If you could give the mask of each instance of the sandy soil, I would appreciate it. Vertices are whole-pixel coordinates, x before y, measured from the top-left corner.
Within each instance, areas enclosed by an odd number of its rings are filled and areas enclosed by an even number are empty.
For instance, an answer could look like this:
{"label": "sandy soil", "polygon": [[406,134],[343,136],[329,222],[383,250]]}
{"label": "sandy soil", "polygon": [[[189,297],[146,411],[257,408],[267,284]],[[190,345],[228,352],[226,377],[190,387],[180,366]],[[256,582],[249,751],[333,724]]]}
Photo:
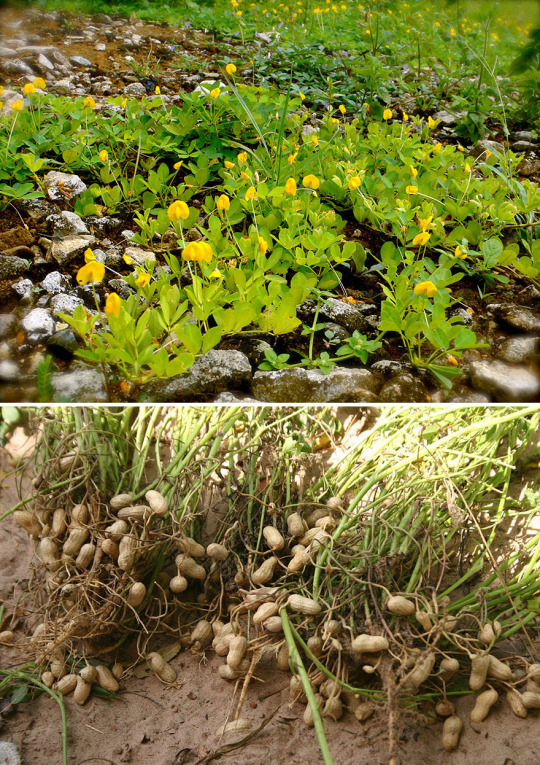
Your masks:
{"label": "sandy soil", "polygon": [[[216,730],[234,714],[238,697],[233,686],[217,677],[217,668],[222,660],[211,653],[207,659],[184,651],[171,661],[179,676],[179,688],[164,687],[155,677],[126,679],[118,700],[108,701],[92,697],[84,708],[78,707],[70,697],[66,697],[69,727],[69,764],[76,765],[95,763],[147,765],[192,765],[209,761],[206,756],[235,738],[216,739]],[[525,721],[514,717],[503,702],[499,702],[487,721],[481,725],[471,725],[467,717],[473,701],[465,697],[456,703],[458,711],[466,721],[458,751],[448,755],[441,747],[441,722],[430,725],[411,719],[403,719],[400,726],[400,753],[402,765],[441,763],[452,765],[536,765],[540,760],[540,737],[539,712],[532,712]],[[323,763],[315,736],[302,720],[304,706],[290,703],[287,674],[278,672],[270,662],[259,665],[257,672],[258,682],[251,683],[242,714],[256,728],[277,709],[277,713],[265,729],[244,746],[222,757],[222,761],[234,765],[249,765]],[[61,762],[61,730],[59,709],[51,698],[43,696],[32,703],[18,705],[13,712],[0,716],[0,739],[16,743],[24,765],[56,764]],[[362,725],[351,715],[327,724],[327,735],[335,765],[383,765],[387,762],[385,715],[382,711]],[[9,519],[0,526],[0,599],[9,599],[17,581],[25,578],[33,549],[25,533],[16,528]],[[7,456],[4,450],[0,455],[0,506],[9,508],[17,498]],[[1,646],[0,667],[22,663],[25,657],[21,651]]]}

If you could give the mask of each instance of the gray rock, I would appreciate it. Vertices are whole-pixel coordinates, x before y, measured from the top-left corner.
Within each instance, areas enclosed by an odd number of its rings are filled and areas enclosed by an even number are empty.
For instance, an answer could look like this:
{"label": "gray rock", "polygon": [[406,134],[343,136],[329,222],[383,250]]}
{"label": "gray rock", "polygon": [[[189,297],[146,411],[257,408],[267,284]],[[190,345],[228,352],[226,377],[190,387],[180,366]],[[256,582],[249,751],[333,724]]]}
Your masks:
{"label": "gray rock", "polygon": [[16,50],[13,48],[6,47],[4,46],[0,46],[0,59],[8,59],[12,58],[16,56]]}
{"label": "gray rock", "polygon": [[132,230],[126,229],[121,232],[121,237],[127,240],[129,240],[133,238],[136,234],[137,233]]}
{"label": "gray rock", "polygon": [[488,313],[495,317],[499,324],[506,325],[526,333],[540,336],[540,319],[534,312],[527,308],[521,306],[509,304],[489,304],[487,308]]}
{"label": "gray rock", "polygon": [[461,307],[458,307],[452,311],[451,315],[459,317],[461,319],[461,323],[465,325],[470,325],[473,321],[473,317],[469,314],[467,310]]}
{"label": "gray rock", "polygon": [[104,43],[96,43],[95,47],[93,48],[97,51],[106,51],[106,44]]}
{"label": "gray rock", "polygon": [[12,285],[13,289],[19,296],[22,301],[27,301],[31,300],[33,294],[34,286],[32,281],[28,279],[24,279],[17,283]]}
{"label": "gray rock", "polygon": [[[18,365],[14,362],[9,360],[0,361],[0,382],[5,383],[13,383],[18,381],[21,375],[21,372]],[[1,748],[0,753],[1,755]]]}
{"label": "gray rock", "polygon": [[235,349],[246,355],[254,368],[258,367],[265,359],[265,350],[271,349],[271,345],[263,339],[248,336],[244,337],[240,336],[235,343]]}
{"label": "gray rock", "polygon": [[0,741],[0,762],[4,765],[21,765],[21,760],[18,749],[16,745],[10,742],[4,741]]}
{"label": "gray rock", "polygon": [[60,80],[53,84],[52,89],[60,95],[70,95],[72,92],[74,87],[69,77]]}
{"label": "gray rock", "polygon": [[485,404],[491,401],[490,395],[477,391],[464,390],[456,393],[453,396],[447,399],[446,403],[475,404]]}
{"label": "gray rock", "polygon": [[259,400],[246,395],[228,392],[221,393],[213,399],[213,404],[234,404],[251,405],[249,404],[257,405],[261,403]]}
{"label": "gray rock", "polygon": [[55,323],[49,311],[42,308],[36,308],[31,311],[23,318],[22,323],[23,328],[26,333],[28,342],[35,344],[44,341],[54,333],[55,329]]}
{"label": "gray rock", "polygon": [[540,381],[537,376],[525,368],[515,366],[499,361],[480,360],[471,362],[469,366],[469,375],[473,387],[491,395],[497,402],[527,402],[534,401],[540,392]]}
{"label": "gray rock", "polygon": [[130,287],[124,279],[118,278],[113,279],[109,280],[108,284],[111,289],[118,294],[120,298],[124,299],[128,299],[132,294],[135,294],[134,290]]}
{"label": "gray rock", "polygon": [[502,343],[497,353],[498,359],[512,363],[522,363],[529,359],[538,353],[540,346],[540,340],[538,337],[524,336],[510,338]]}
{"label": "gray rock", "polygon": [[27,271],[29,267],[28,261],[19,257],[12,255],[6,255],[0,252],[0,280],[7,280],[15,278],[21,275]]}
{"label": "gray rock", "polygon": [[366,304],[351,305],[336,299],[330,299],[321,306],[320,317],[335,323],[343,327],[351,333],[357,330],[364,333],[370,327],[366,327],[366,323],[365,318],[367,313],[372,313],[377,307]]}
{"label": "gray rock", "polygon": [[54,295],[65,292],[71,288],[71,278],[62,274],[58,271],[50,272],[41,283],[41,287],[50,295]]}
{"label": "gray rock", "polygon": [[49,171],[44,178],[45,185],[49,199],[56,201],[65,201],[67,193],[70,199],[78,195],[87,190],[87,186],[78,175],[64,173],[57,171]]}
{"label": "gray rock", "polygon": [[421,380],[409,373],[405,372],[397,375],[387,382],[380,391],[379,398],[380,402],[419,403],[429,401],[429,394],[424,384]]}
{"label": "gray rock", "polygon": [[41,74],[45,74],[54,70],[54,65],[46,55],[40,53],[36,60],[36,67]]}
{"label": "gray rock", "polygon": [[56,213],[56,207],[50,201],[43,199],[33,199],[29,200],[20,200],[17,204],[29,217],[32,223],[40,223],[46,219],[50,215]]}
{"label": "gray rock", "polygon": [[505,149],[503,144],[499,142],[486,139],[478,141],[478,146],[484,151],[488,150],[493,151],[494,148],[498,153],[504,153]]}
{"label": "gray rock", "polygon": [[457,121],[456,116],[444,110],[440,110],[434,114],[434,119],[438,120],[442,126],[447,127],[451,127],[455,125]]}
{"label": "gray rock", "polygon": [[351,336],[350,332],[342,326],[338,324],[329,321],[326,325],[324,332],[333,332],[333,337],[329,341],[331,345],[340,345],[344,342],[348,340]]}
{"label": "gray rock", "polygon": [[536,144],[529,141],[516,141],[512,146],[512,150],[515,152],[519,152],[532,151],[536,149]]}
{"label": "gray rock", "polygon": [[0,314],[0,342],[14,337],[20,329],[20,323],[17,317],[11,314]]}
{"label": "gray rock", "polygon": [[81,367],[69,372],[54,375],[52,381],[55,400],[77,403],[99,403],[107,401],[107,395],[104,380],[102,375],[98,370]]}
{"label": "gray rock", "polygon": [[124,95],[129,96],[141,96],[141,97],[146,95],[146,90],[144,85],[139,82],[135,82],[137,83],[132,83],[126,86],[124,90]]}
{"label": "gray rock", "polygon": [[298,368],[268,371],[259,371],[254,374],[252,384],[252,393],[258,400],[276,403],[307,403],[372,402],[377,400],[376,393],[378,386],[374,376],[367,369],[353,369],[341,367],[334,367],[327,375],[318,370],[310,370]]}
{"label": "gray rock", "polygon": [[62,237],[73,235],[89,234],[90,233],[85,223],[76,213],[68,211],[62,211],[61,213],[48,216],[46,220],[49,229],[54,235]]}
{"label": "gray rock", "polygon": [[80,298],[72,295],[62,294],[57,294],[52,297],[51,302],[51,310],[54,317],[58,319],[60,313],[71,315],[73,314],[76,307],[83,304],[83,300]]}
{"label": "gray rock", "polygon": [[162,402],[171,402],[187,400],[197,400],[203,397],[230,389],[238,389],[246,386],[251,378],[252,370],[248,359],[243,353],[233,350],[211,350],[198,358],[187,373],[174,377],[168,380],[155,380],[143,387],[144,393],[154,400]]}
{"label": "gray rock", "polygon": [[100,216],[88,216],[85,221],[95,235],[103,237],[118,228],[122,223],[120,219],[108,216],[98,217]]}
{"label": "gray rock", "polygon": [[7,61],[3,64],[3,68],[6,73],[16,75],[21,75],[32,76],[35,74],[32,68],[26,63],[20,59],[13,59]]}
{"label": "gray rock", "polygon": [[396,374],[403,371],[405,369],[405,365],[403,362],[392,360],[387,359],[383,359],[376,362],[371,365],[370,369],[374,372],[385,375]]}
{"label": "gray rock", "polygon": [[[94,236],[89,235],[87,236],[75,236],[67,237],[59,241],[54,241],[51,248],[51,256],[61,265],[68,264],[76,258],[82,256],[86,249],[92,246],[96,241]],[[81,266],[84,265],[81,261]]]}
{"label": "gray rock", "polygon": [[74,56],[69,59],[70,63],[74,66],[83,68],[88,67],[92,67],[93,65],[91,61],[84,57],[80,56]]}
{"label": "gray rock", "polygon": [[155,253],[151,251],[144,250],[137,247],[129,246],[125,248],[125,255],[132,259],[136,265],[143,266],[147,262],[154,262],[156,259]]}
{"label": "gray rock", "polygon": [[530,131],[519,131],[515,133],[514,132],[513,137],[516,140],[518,140],[533,141],[533,133]]}
{"label": "gray rock", "polygon": [[47,345],[53,353],[59,356],[65,356],[72,357],[79,346],[79,343],[75,335],[71,329],[65,329],[53,334],[47,341]]}
{"label": "gray rock", "polygon": [[2,102],[3,106],[0,110],[0,117],[13,113],[11,107],[14,102],[23,99],[22,93],[12,90],[5,88],[3,92],[2,98]]}

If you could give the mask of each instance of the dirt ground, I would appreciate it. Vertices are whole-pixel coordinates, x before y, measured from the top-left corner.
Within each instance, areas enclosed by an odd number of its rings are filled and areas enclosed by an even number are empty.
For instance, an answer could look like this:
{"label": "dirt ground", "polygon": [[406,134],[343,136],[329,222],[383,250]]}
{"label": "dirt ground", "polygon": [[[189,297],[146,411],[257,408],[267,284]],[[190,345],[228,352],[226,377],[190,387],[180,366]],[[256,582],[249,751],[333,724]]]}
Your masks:
{"label": "dirt ground", "polygon": [[[154,676],[141,679],[133,677],[123,681],[119,698],[111,701],[92,697],[84,708],[77,706],[70,696],[66,697],[69,732],[69,764],[74,765],[96,763],[146,765],[194,765],[217,760],[207,759],[208,755],[235,738],[216,739],[216,731],[229,717],[233,718],[238,698],[233,686],[216,677],[221,659],[212,653],[205,659],[184,650],[171,661],[178,673],[179,687],[164,687]],[[451,765],[537,765],[540,760],[540,737],[539,712],[532,711],[526,721],[515,717],[500,700],[486,722],[474,726],[467,720],[473,699],[463,698],[456,703],[465,724],[458,750],[448,755],[441,746],[441,723],[427,724],[415,719],[403,719],[400,726],[400,753],[402,765],[446,763]],[[243,765],[323,763],[315,735],[302,721],[304,706],[290,703],[287,674],[280,672],[269,662],[258,666],[257,681],[251,684],[241,716],[250,719],[254,730],[277,709],[270,723],[245,745],[220,758],[224,763]],[[60,764],[62,755],[60,714],[56,704],[50,697],[42,696],[30,704],[21,704],[7,714],[0,712],[0,740],[14,742],[19,749],[23,765]],[[362,725],[349,713],[338,722],[327,722],[327,737],[335,765],[383,765],[387,762],[385,714],[382,710]],[[32,545],[27,536],[8,519],[0,527],[0,602],[12,594],[15,582],[25,579],[32,554]],[[0,450],[0,511],[10,508],[18,497],[6,450]],[[1,647],[0,667],[23,664],[25,657],[14,648]]]}

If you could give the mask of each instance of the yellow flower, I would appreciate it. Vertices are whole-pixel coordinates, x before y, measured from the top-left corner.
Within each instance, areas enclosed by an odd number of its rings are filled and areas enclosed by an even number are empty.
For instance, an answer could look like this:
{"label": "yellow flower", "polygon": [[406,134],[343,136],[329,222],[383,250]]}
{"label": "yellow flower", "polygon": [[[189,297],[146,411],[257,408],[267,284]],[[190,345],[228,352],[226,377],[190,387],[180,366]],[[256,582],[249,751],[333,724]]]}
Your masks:
{"label": "yellow flower", "polygon": [[292,196],[295,196],[297,192],[297,186],[296,182],[294,178],[288,178],[285,184],[285,193]]}
{"label": "yellow flower", "polygon": [[161,94],[161,90],[159,86],[156,86],[155,89],[155,95],[159,95]]}
{"label": "yellow flower", "polygon": [[348,184],[349,188],[351,191],[357,188],[361,185],[362,181],[362,179],[358,176],[353,176],[349,179]]}
{"label": "yellow flower", "polygon": [[183,164],[183,160],[181,160],[177,162],[172,167],[176,170],[180,169]]}
{"label": "yellow flower", "polygon": [[209,275],[209,278],[223,278],[222,274],[221,273],[218,269],[214,269]]}
{"label": "yellow flower", "polygon": [[293,153],[288,156],[288,160],[287,160],[290,165],[294,163],[296,159],[297,155],[297,153]]}
{"label": "yellow flower", "polygon": [[93,109],[94,108],[96,104],[94,98],[91,96],[89,96],[85,98],[83,102],[83,106],[88,107]]}
{"label": "yellow flower", "polygon": [[424,295],[427,297],[434,297],[438,290],[436,286],[430,280],[417,284],[414,288],[414,294],[419,295]]}
{"label": "yellow flower", "polygon": [[227,160],[225,160],[224,165],[226,169],[232,169],[235,167],[234,163],[231,162]]}
{"label": "yellow flower", "polygon": [[230,199],[226,194],[222,194],[217,200],[216,205],[218,210],[222,211],[226,211],[230,209]]}
{"label": "yellow flower", "polygon": [[339,111],[344,115],[346,112],[346,108],[342,103],[339,107]]}
{"label": "yellow flower", "polygon": [[383,118],[384,120],[388,120],[392,119],[393,115],[392,110],[391,110],[387,108],[383,112]]}
{"label": "yellow flower", "polygon": [[26,95],[24,96],[35,94],[36,90],[35,86],[31,83],[26,83],[23,88],[23,95]]}
{"label": "yellow flower", "polygon": [[439,141],[433,148],[434,153],[438,153],[442,148],[442,145]]}
{"label": "yellow flower", "polygon": [[246,172],[242,171],[241,170],[240,175],[243,180],[250,180],[250,177]]}
{"label": "yellow flower", "polygon": [[245,200],[247,201],[251,201],[257,199],[257,196],[255,187],[251,186],[252,187],[249,187],[245,194]]}
{"label": "yellow flower", "polygon": [[238,154],[238,158],[239,162],[243,164],[247,162],[247,158],[248,156],[246,151],[245,151]]}
{"label": "yellow flower", "polygon": [[464,168],[466,173],[471,173],[471,168],[469,164],[467,163],[466,162]]}
{"label": "yellow flower", "polygon": [[305,188],[310,188],[316,190],[320,187],[320,181],[316,176],[311,174],[304,177],[302,183]]}
{"label": "yellow flower", "polygon": [[304,101],[306,97],[303,93],[299,93],[299,96],[302,102]]}
{"label": "yellow flower", "polygon": [[121,306],[121,300],[117,293],[110,293],[107,297],[105,305],[105,313],[108,315],[113,315],[118,318],[120,314]]}
{"label": "yellow flower", "polygon": [[458,144],[457,147],[458,151],[463,152],[461,153],[465,152],[465,148],[460,144]]}
{"label": "yellow flower", "polygon": [[488,159],[493,155],[493,151],[492,153],[489,149],[485,151],[486,160],[487,159]]}
{"label": "yellow flower", "polygon": [[129,256],[124,254],[123,259],[127,265],[131,265],[134,263],[133,259]]}
{"label": "yellow flower", "polygon": [[136,286],[143,288],[146,287],[149,283],[151,279],[151,275],[145,272],[140,272],[136,280]]}
{"label": "yellow flower", "polygon": [[428,127],[431,129],[435,127],[437,123],[436,122],[431,116],[428,116]]}
{"label": "yellow flower", "polygon": [[228,75],[232,75],[237,71],[237,67],[232,63],[229,63],[226,67],[226,72]]}
{"label": "yellow flower", "polygon": [[408,185],[405,190],[407,194],[412,195],[414,195],[418,193],[418,187],[413,185]]}
{"label": "yellow flower", "polygon": [[407,122],[409,119],[409,115],[407,113],[403,112],[403,121]]}
{"label": "yellow flower", "polygon": [[454,254],[456,258],[458,258],[463,260],[467,258],[467,253],[465,249],[459,245],[457,246],[456,246]]}
{"label": "yellow flower", "polygon": [[410,167],[411,173],[413,178],[416,178],[418,174],[418,170],[413,166]]}
{"label": "yellow flower", "polygon": [[92,260],[79,269],[76,277],[78,284],[83,285],[92,282],[100,282],[103,280],[105,273],[105,266],[100,262],[96,260]]}
{"label": "yellow flower", "polygon": [[0,98],[3,94],[4,89],[2,85],[0,85]]}
{"label": "yellow flower", "polygon": [[23,105],[23,100],[15,100],[11,105],[11,109],[16,112],[20,112],[23,108],[24,104]]}
{"label": "yellow flower", "polygon": [[182,252],[182,256],[186,261],[209,262],[212,260],[213,254],[212,249],[209,243],[205,241],[194,241],[188,243]]}
{"label": "yellow flower", "polygon": [[209,94],[211,98],[217,99],[219,96],[221,92],[220,88],[213,88],[215,89],[211,90]]}
{"label": "yellow flower", "polygon": [[311,138],[312,142],[314,146],[317,146],[319,142],[318,137],[317,135],[313,134],[312,133]]}
{"label": "yellow flower", "polygon": [[417,234],[414,238],[412,242],[412,246],[421,245],[425,245],[430,238],[431,234],[426,231],[422,231],[421,233]]}
{"label": "yellow flower", "polygon": [[450,32],[453,37],[457,34],[454,28],[451,28]]}
{"label": "yellow flower", "polygon": [[260,253],[264,256],[267,253],[268,249],[268,244],[266,240],[261,236],[259,236],[258,239],[258,249]]}
{"label": "yellow flower", "polygon": [[433,219],[433,215],[430,215],[428,218],[424,219],[420,219],[419,224],[422,231],[426,231],[429,227],[430,226]]}
{"label": "yellow flower", "polygon": [[94,260],[95,260],[95,256],[91,248],[88,248],[84,253],[84,257],[85,263],[88,263]]}
{"label": "yellow flower", "polygon": [[99,159],[104,162],[106,162],[108,159],[108,154],[107,150],[103,150],[99,152]]}
{"label": "yellow flower", "polygon": [[124,98],[121,103],[121,107],[125,109],[127,105],[127,98]]}
{"label": "yellow flower", "polygon": [[459,366],[459,363],[455,357],[451,355],[447,355],[447,359],[448,363],[454,366]]}
{"label": "yellow flower", "polygon": [[179,200],[175,200],[169,207],[167,213],[169,219],[174,222],[180,219],[186,220],[189,216],[189,209],[186,203]]}

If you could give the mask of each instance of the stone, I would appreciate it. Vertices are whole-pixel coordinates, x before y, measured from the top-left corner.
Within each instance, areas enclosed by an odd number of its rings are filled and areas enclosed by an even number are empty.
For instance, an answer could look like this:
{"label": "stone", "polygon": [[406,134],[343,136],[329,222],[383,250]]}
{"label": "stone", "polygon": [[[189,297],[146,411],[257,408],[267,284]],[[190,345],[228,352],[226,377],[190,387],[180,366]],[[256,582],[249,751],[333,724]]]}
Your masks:
{"label": "stone", "polygon": [[[338,346],[347,341],[351,336],[350,332],[342,326],[338,324],[331,322],[327,322],[324,330],[323,330],[326,340],[332,345]],[[327,332],[332,333],[332,336],[329,340],[326,335]]]}
{"label": "stone", "polygon": [[5,741],[0,741],[0,762],[3,765],[21,765],[21,760],[17,746],[11,742]]}
{"label": "stone", "polygon": [[71,288],[71,278],[62,274],[58,271],[53,271],[46,276],[40,285],[45,291],[51,295],[54,295],[65,292]]}
{"label": "stone", "polygon": [[525,333],[540,336],[540,318],[531,310],[522,306],[510,304],[489,304],[486,308],[489,314],[495,317],[500,325],[507,325],[514,329],[519,330]]}
{"label": "stone", "polygon": [[322,320],[328,320],[337,324],[343,327],[350,332],[358,331],[364,333],[370,329],[365,320],[366,314],[376,311],[376,307],[369,304],[352,304],[346,303],[337,299],[332,298],[322,303],[319,315]]}
{"label": "stone", "polygon": [[55,323],[49,311],[43,308],[35,308],[28,313],[22,320],[22,325],[27,337],[28,342],[34,344],[45,341],[55,332]]}
{"label": "stone", "polygon": [[372,372],[376,372],[383,375],[394,375],[401,372],[405,369],[405,364],[399,361],[387,359],[383,359],[373,363],[370,368]]}
{"label": "stone", "polygon": [[512,151],[517,152],[534,151],[537,145],[529,141],[516,141],[512,146]]}
{"label": "stone", "polygon": [[148,262],[154,262],[156,259],[155,253],[153,251],[149,251],[138,248],[139,247],[128,246],[125,250],[125,255],[133,260],[136,265],[141,266]]}
{"label": "stone", "polygon": [[2,106],[0,109],[0,117],[13,113],[11,107],[14,102],[23,99],[23,95],[20,92],[4,88],[3,94],[1,98]]}
{"label": "stone", "polygon": [[13,383],[18,381],[21,375],[20,367],[15,362],[8,360],[4,360],[0,362],[0,382],[5,383]]}
{"label": "stone", "polygon": [[26,302],[31,301],[33,294],[34,286],[32,281],[28,279],[25,279],[12,285],[14,291],[20,296],[21,302]]}
{"label": "stone", "polygon": [[15,337],[21,326],[17,317],[12,314],[0,314],[0,341],[4,341]]}
{"label": "stone", "polygon": [[26,63],[20,59],[13,59],[7,61],[3,64],[3,68],[6,73],[16,75],[24,75],[32,77],[35,74],[32,68]]}
{"label": "stone", "polygon": [[62,358],[71,358],[79,347],[79,343],[74,333],[71,329],[65,329],[54,333],[47,341],[47,345],[51,352]]}
{"label": "stone", "polygon": [[16,56],[17,52],[14,48],[12,48],[4,46],[0,46],[0,59],[8,59],[13,58]]}
{"label": "stone", "polygon": [[246,405],[263,403],[258,400],[247,395],[231,392],[222,392],[213,399],[212,403],[217,404],[239,404]]}
{"label": "stone", "polygon": [[518,131],[512,135],[515,140],[517,140],[533,141],[533,133],[530,131]]}
{"label": "stone", "polygon": [[426,387],[422,381],[410,373],[404,372],[392,377],[382,388],[379,395],[380,402],[397,403],[422,403],[429,400],[429,395]]}
{"label": "stone", "polygon": [[451,315],[455,317],[459,317],[461,319],[461,323],[465,325],[469,325],[473,323],[473,318],[471,314],[465,309],[461,307],[458,307],[452,311]]}
{"label": "stone", "polygon": [[433,118],[439,121],[442,126],[447,127],[451,127],[455,125],[457,121],[456,116],[444,110],[442,110],[435,113]]}
{"label": "stone", "polygon": [[71,295],[63,294],[53,295],[50,304],[52,313],[55,318],[59,318],[60,313],[71,315],[73,314],[76,307],[83,304],[83,300],[81,298]]}
{"label": "stone", "polygon": [[29,267],[29,263],[26,260],[16,256],[0,253],[0,281],[16,278],[26,272]]}
{"label": "stone", "polygon": [[93,66],[92,62],[86,58],[81,56],[73,56],[75,57],[70,57],[69,61],[73,66],[78,67],[84,68]]}
{"label": "stone", "polygon": [[[65,265],[78,257],[82,256],[86,249],[92,247],[96,240],[91,234],[87,236],[75,236],[67,237],[59,241],[54,241],[50,252],[52,257],[61,265]],[[85,264],[81,261],[81,266]]]}
{"label": "stone", "polygon": [[135,292],[127,283],[124,279],[119,278],[109,279],[108,285],[112,290],[118,294],[120,298],[124,299],[128,299],[132,294],[135,294]]}
{"label": "stone", "polygon": [[267,371],[258,371],[254,374],[251,389],[253,396],[262,401],[277,403],[340,403],[373,402],[377,400],[378,383],[369,370],[339,367],[334,367],[327,375],[319,370],[297,368]]}
{"label": "stone", "polygon": [[538,337],[526,336],[519,336],[510,338],[502,343],[497,353],[497,358],[510,363],[522,363],[539,353],[540,345],[540,340]]}
{"label": "stone", "polygon": [[33,244],[35,240],[33,235],[25,227],[19,226],[0,233],[0,249],[6,249],[21,246],[29,246]]}
{"label": "stone", "polygon": [[64,173],[57,171],[49,171],[44,178],[44,183],[47,190],[48,197],[53,201],[66,201],[66,199],[71,199],[76,196],[87,190],[87,186],[78,175]]}
{"label": "stone", "polygon": [[227,390],[247,387],[251,378],[252,372],[251,365],[246,355],[236,350],[211,350],[198,358],[188,372],[166,380],[156,380],[143,386],[143,393],[155,401],[164,402],[191,401]]}
{"label": "stone", "polygon": [[490,396],[479,391],[473,391],[465,389],[464,390],[456,393],[446,400],[446,403],[473,404],[488,404],[491,400]]}
{"label": "stone", "polygon": [[54,91],[60,95],[70,95],[73,90],[73,85],[70,78],[64,78],[58,81],[51,86]]}
{"label": "stone", "polygon": [[41,74],[46,74],[52,72],[55,68],[53,64],[48,57],[41,53],[40,53],[36,60],[36,67]]}
{"label": "stone", "polygon": [[27,214],[30,219],[31,223],[37,224],[45,220],[48,216],[57,212],[57,208],[50,201],[43,199],[31,199],[29,200],[21,200],[17,201],[16,206],[23,210]]}
{"label": "stone", "polygon": [[54,235],[64,237],[73,235],[88,234],[90,233],[85,223],[78,214],[68,211],[62,211],[61,213],[48,216],[46,220],[50,232]]}
{"label": "stone", "polygon": [[94,47],[95,50],[101,52],[106,51],[106,44],[104,43],[96,43],[96,44]]}
{"label": "stone", "polygon": [[540,381],[537,376],[524,367],[516,366],[497,360],[480,360],[469,363],[469,377],[473,387],[490,395],[498,402],[518,403],[534,401],[540,392]]}
{"label": "stone", "polygon": [[102,375],[98,370],[85,367],[78,367],[71,371],[54,375],[52,379],[52,384],[54,392],[54,400],[59,402],[82,403],[99,403],[108,401],[107,397],[104,379]]}
{"label": "stone", "polygon": [[137,82],[127,85],[124,90],[124,95],[127,96],[141,96],[141,97],[146,95],[146,90],[144,84]]}

